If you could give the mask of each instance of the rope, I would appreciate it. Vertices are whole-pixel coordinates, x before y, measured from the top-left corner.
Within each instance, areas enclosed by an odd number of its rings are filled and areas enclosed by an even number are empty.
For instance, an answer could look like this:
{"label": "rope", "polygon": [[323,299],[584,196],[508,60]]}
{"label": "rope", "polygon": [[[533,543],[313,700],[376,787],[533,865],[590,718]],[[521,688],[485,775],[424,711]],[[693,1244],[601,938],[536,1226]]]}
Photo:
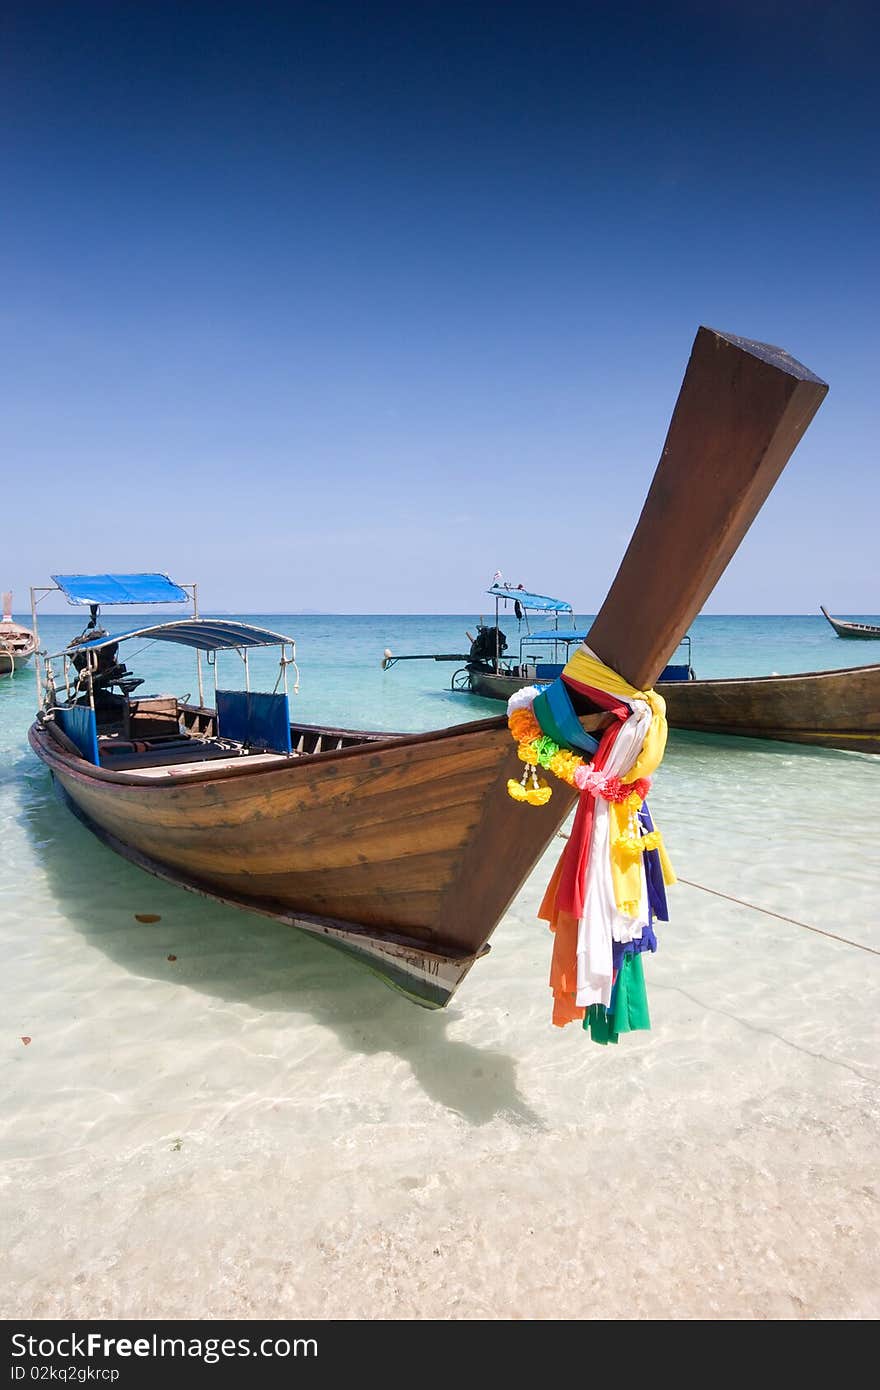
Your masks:
{"label": "rope", "polygon": [[[740,906],[766,915],[830,939],[850,946],[876,956],[880,956],[878,949],[806,923],[739,898],[683,878],[678,877],[677,881],[728,901]],[[569,834],[559,831],[558,836],[569,840]]]}
{"label": "rope", "polygon": [[293,691],[294,695],[299,693],[299,672],[295,657],[295,648],[293,655],[289,658],[284,657],[283,650],[279,662],[279,670],[272,693],[273,694],[277,693],[287,667],[292,666],[295,673]]}
{"label": "rope", "polygon": [[138,648],[133,652],[127,652],[126,655],[127,660],[135,661],[135,659],[146,651],[157,645],[157,640],[153,639],[148,641]]}
{"label": "rope", "polygon": [[854,947],[871,954],[880,956],[880,950],[787,916],[759,906],[736,897],[679,877],[679,882],[696,888],[736,904],[764,914],[828,938]]}

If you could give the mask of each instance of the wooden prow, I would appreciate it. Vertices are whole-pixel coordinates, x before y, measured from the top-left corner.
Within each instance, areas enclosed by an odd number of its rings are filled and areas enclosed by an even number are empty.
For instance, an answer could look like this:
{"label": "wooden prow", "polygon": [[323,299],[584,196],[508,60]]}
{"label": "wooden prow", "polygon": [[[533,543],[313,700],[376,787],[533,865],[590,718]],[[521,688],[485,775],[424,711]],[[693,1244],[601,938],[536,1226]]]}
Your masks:
{"label": "wooden prow", "polygon": [[781,349],[701,327],[698,331],[657,469],[639,520],[612,586],[588,634],[587,644],[607,664],[640,689],[654,684],[685,632],[719,580],[829,389],[828,385]]}

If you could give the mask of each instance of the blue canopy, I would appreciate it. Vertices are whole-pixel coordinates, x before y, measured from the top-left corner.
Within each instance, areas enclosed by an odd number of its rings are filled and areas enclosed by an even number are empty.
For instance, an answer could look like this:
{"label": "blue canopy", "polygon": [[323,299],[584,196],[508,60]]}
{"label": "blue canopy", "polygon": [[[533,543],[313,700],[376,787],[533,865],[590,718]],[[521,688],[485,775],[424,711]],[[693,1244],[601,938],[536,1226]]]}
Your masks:
{"label": "blue canopy", "polygon": [[572,607],[570,603],[550,597],[536,594],[517,588],[508,588],[502,585],[494,585],[486,592],[491,596],[502,599],[517,600],[524,609],[538,611],[561,612],[572,612]]}
{"label": "blue canopy", "polygon": [[293,638],[257,626],[232,620],[207,618],[203,619],[187,618],[139,628],[77,644],[72,650],[79,652],[99,649],[126,640],[138,638],[176,643],[205,651],[248,648],[293,643]]}
{"label": "blue canopy", "polygon": [[190,596],[166,575],[159,573],[135,574],[65,575],[52,575],[53,579],[72,604],[85,605],[129,604],[177,602],[190,602]]}

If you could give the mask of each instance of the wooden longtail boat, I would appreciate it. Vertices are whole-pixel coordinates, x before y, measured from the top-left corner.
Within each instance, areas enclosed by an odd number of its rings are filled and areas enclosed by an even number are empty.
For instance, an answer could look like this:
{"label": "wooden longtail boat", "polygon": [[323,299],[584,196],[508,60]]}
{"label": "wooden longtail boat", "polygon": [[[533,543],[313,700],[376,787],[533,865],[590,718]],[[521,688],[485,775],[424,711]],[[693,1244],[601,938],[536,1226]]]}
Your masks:
{"label": "wooden longtail boat", "polygon": [[4,592],[2,603],[2,617],[0,617],[0,676],[13,674],[24,667],[34,654],[37,645],[34,633],[14,620],[12,614],[12,592]]}
{"label": "wooden longtail boat", "polygon": [[[147,722],[127,768],[82,739],[82,713],[60,713],[52,690],[29,734],[32,748],[50,769],[73,810],[108,844],[143,867],[191,890],[301,926],[361,960],[422,1005],[442,1007],[488,944],[495,926],[570,809],[575,792],[560,782],[547,805],[525,808],[507,796],[506,783],[521,767],[503,716],[419,735],[391,736],[288,725],[290,752],[247,752],[246,737],[223,756],[223,713],[193,704],[165,712],[181,739],[203,740],[205,758],[188,762],[150,746]],[[637,688],[651,686],[724,570],[824,397],[827,385],[781,350],[702,328],[696,338],[655,477],[625,557],[588,637],[591,649]],[[584,709],[584,727],[601,727],[607,715]],[[128,692],[131,718],[151,717]],[[196,627],[190,644],[220,640]],[[139,743],[153,762],[137,767]]]}
{"label": "wooden longtail boat", "polygon": [[[382,659],[382,669],[386,671],[402,661],[464,662],[451,676],[450,689],[494,699],[508,699],[513,692],[531,683],[551,680],[560,673],[573,645],[580,645],[585,637],[585,630],[575,631],[572,626],[575,621],[571,603],[501,583],[494,583],[487,592],[495,603],[495,623],[491,626],[480,620],[474,637],[467,631],[471,644],[469,653],[424,653],[397,655],[387,648]],[[506,609],[512,605],[514,617],[519,626],[519,659],[504,655],[508,648],[508,637],[500,628],[502,603]],[[534,613],[553,618],[553,625],[532,631],[529,615]],[[536,670],[534,654],[527,656],[526,647],[546,648],[546,659]],[[560,618],[565,619],[567,626],[560,629]]]}
{"label": "wooden longtail boat", "polygon": [[843,638],[861,640],[880,640],[880,626],[863,623],[841,620],[830,615],[824,606],[820,605],[820,610],[839,637]]}
{"label": "wooden longtail boat", "polygon": [[880,754],[880,664],[858,668],[780,676],[659,683],[656,688],[666,701],[670,727],[709,733],[720,733]]}
{"label": "wooden longtail boat", "polygon": [[[482,698],[507,702],[514,693],[529,686],[545,687],[560,676],[569,657],[572,646],[579,646],[585,639],[585,634],[572,631],[559,630],[555,632],[532,634],[521,640],[520,660],[517,664],[500,665],[496,671],[470,671],[468,690]],[[681,657],[677,654],[673,664],[666,664],[656,686],[663,694],[667,682],[695,680],[691,662],[691,639],[687,634],[679,645],[682,649]],[[541,660],[544,653],[539,649],[553,647],[552,652],[545,653],[549,659]],[[525,646],[537,648],[526,655]],[[565,663],[558,660],[562,652],[565,656]]]}
{"label": "wooden longtail boat", "polygon": [[[707,680],[688,678],[689,665],[667,668],[654,688],[665,698],[668,725],[673,728],[707,733],[744,736],[871,753],[880,753],[880,665],[791,675]],[[539,675],[533,678],[501,672],[481,674],[473,690],[482,697],[506,701],[517,690],[527,685],[547,683]],[[675,670],[676,679],[664,678]]]}

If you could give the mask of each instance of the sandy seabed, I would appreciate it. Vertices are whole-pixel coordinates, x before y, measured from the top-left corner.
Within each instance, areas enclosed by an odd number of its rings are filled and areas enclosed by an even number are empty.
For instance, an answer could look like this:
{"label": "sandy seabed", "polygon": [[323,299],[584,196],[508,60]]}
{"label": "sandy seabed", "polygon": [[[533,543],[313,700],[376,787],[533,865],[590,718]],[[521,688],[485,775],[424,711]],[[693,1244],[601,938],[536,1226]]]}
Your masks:
{"label": "sandy seabed", "polygon": [[[51,799],[39,769],[33,769],[15,811],[28,892],[0,899],[5,962],[2,1133],[4,1309],[7,1318],[868,1318],[880,1314],[880,1177],[877,1169],[879,956],[681,884],[670,894],[673,917],[646,968],[654,1029],[601,1049],[575,1028],[553,1030],[546,982],[551,939],[534,914],[561,841],[546,855],[447,1012],[422,1012],[321,943],[261,919],[221,908],[150,879],[100,846]],[[653,802],[681,876],[877,948],[878,848],[854,844],[842,805],[877,803],[877,760],[747,746],[735,762],[724,740],[677,740]]]}

